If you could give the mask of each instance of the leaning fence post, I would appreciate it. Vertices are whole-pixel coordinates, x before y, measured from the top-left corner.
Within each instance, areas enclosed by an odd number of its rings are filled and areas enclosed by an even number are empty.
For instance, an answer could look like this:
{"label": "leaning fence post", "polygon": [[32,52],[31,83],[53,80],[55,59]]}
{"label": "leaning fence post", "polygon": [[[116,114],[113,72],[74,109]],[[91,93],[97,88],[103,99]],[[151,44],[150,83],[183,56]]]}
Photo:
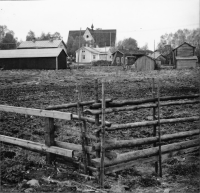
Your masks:
{"label": "leaning fence post", "polygon": [[[98,91],[98,79],[95,79],[95,102],[98,103],[99,102]],[[100,124],[99,119],[99,115],[95,115],[95,125],[98,127]],[[100,152],[98,149],[96,152],[96,157],[99,158],[100,156]],[[98,138],[99,140],[100,136],[99,129],[96,133],[97,140]],[[99,142],[98,140],[97,142]]]}
{"label": "leaning fence post", "polygon": [[158,104],[157,108],[158,106],[158,130],[159,144],[159,165],[160,177],[162,177],[162,159],[161,144],[161,130],[160,126],[161,128],[160,123],[160,84],[158,79],[157,88],[157,92]]}
{"label": "leaning fence post", "polygon": [[[153,77],[152,82],[152,95],[155,100],[155,82]],[[156,120],[156,107],[153,107],[153,120]],[[156,125],[153,125],[153,136],[156,137],[156,132],[157,134],[156,129]],[[155,162],[155,172],[158,173],[158,162]],[[153,145],[153,147],[156,147],[156,141]]]}
{"label": "leaning fence post", "polygon": [[105,100],[105,91],[104,86],[105,88],[105,83],[106,82],[102,81],[102,121],[101,136],[101,158],[100,173],[100,188],[104,188],[104,165],[105,149],[104,147],[105,143],[105,107],[106,109]]}
{"label": "leaning fence post", "polygon": [[[54,146],[55,143],[54,138],[55,138],[54,134],[55,130],[54,123],[54,119],[52,118],[46,118],[45,121],[45,145],[49,147],[52,146]],[[47,164],[52,164],[53,160],[54,162],[55,156],[55,155],[51,153],[47,153],[46,156],[46,160]]]}
{"label": "leaning fence post", "polygon": [[79,124],[81,129],[81,133],[82,149],[83,156],[84,170],[85,175],[87,172],[87,162],[86,158],[85,143],[85,129],[83,127],[81,120],[81,111],[80,107],[81,95],[79,91],[78,86],[77,89],[78,101],[77,103],[78,117],[80,122]]}

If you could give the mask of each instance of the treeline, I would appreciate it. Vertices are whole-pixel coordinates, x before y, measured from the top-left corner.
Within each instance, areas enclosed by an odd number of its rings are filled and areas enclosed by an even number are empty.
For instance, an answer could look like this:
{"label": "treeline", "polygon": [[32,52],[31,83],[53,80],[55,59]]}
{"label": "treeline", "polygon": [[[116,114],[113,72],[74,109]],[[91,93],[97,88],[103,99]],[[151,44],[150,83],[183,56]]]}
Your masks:
{"label": "treeline", "polygon": [[[15,35],[13,31],[8,29],[6,25],[0,25],[0,50],[12,49],[16,49],[19,44],[21,43]],[[51,33],[50,32],[46,33],[42,32],[40,36],[38,37],[37,38],[34,32],[30,30],[27,34],[26,39],[26,41],[30,41],[34,39],[37,40],[49,40],[52,36],[54,40],[55,39],[62,39],[62,37],[60,33],[59,32]]]}
{"label": "treeline", "polygon": [[35,33],[31,30],[30,30],[27,35],[26,37],[26,41],[30,41],[34,39],[37,40],[49,40],[52,36],[54,40],[55,39],[59,39],[58,40],[62,39],[62,37],[60,33],[59,32],[51,33],[49,32],[45,34],[43,31],[42,34],[38,37],[36,37]]}
{"label": "treeline", "polygon": [[195,51],[195,55],[197,55],[200,59],[200,28],[195,29],[191,30],[187,29],[180,29],[178,30],[174,33],[165,34],[160,37],[160,41],[157,48],[162,54],[166,55],[170,50],[175,48],[185,42],[186,42],[196,47]]}
{"label": "treeline", "polygon": [[0,49],[16,49],[18,43],[18,39],[14,37],[14,33],[13,31],[8,29],[7,26],[3,25],[0,25]]}

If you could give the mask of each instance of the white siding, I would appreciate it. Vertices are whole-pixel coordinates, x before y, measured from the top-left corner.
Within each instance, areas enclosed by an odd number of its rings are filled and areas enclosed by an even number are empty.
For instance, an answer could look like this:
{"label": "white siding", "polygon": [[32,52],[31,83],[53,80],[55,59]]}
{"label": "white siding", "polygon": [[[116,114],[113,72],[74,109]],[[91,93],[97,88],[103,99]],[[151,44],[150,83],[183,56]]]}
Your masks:
{"label": "white siding", "polygon": [[90,41],[94,40],[89,30],[87,28],[83,36],[86,41]]}

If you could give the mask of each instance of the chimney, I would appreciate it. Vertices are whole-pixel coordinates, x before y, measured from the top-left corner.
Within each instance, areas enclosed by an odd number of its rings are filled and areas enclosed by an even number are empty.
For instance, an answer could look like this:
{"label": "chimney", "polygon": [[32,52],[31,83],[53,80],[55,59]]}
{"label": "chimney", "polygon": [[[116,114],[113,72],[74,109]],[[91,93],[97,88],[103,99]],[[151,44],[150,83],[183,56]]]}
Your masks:
{"label": "chimney", "polygon": [[34,44],[36,40],[35,36],[32,40],[32,41]]}
{"label": "chimney", "polygon": [[48,41],[53,42],[53,36],[50,36],[50,40]]}

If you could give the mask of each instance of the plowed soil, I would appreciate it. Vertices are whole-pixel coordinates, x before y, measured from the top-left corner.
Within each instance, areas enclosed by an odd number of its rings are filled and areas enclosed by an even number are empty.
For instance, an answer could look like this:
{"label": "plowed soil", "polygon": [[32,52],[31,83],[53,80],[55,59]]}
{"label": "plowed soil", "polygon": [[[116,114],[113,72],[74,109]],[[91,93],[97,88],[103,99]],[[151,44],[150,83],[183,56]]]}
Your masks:
{"label": "plowed soil", "polygon": [[[116,100],[152,98],[152,78],[155,78],[155,86],[160,85],[160,96],[178,96],[194,94],[198,94],[200,86],[199,75],[198,69],[194,70],[174,70],[176,69],[147,72],[124,71],[119,67],[92,67],[90,68],[52,71],[24,70],[0,71],[0,104],[14,106],[44,109],[48,106],[74,102],[77,102],[78,98],[76,90],[81,88],[82,96],[82,100],[86,101],[95,99],[94,86],[94,79],[99,78],[99,97],[101,97],[101,80],[104,79],[106,83],[105,88],[106,98],[113,98]],[[153,166],[140,164],[127,170],[106,176],[106,185],[109,191],[114,192],[186,192],[199,192],[199,153],[181,156],[173,158],[174,164],[170,162],[166,163],[163,167],[163,171],[164,175],[162,179],[155,175]],[[51,177],[60,181],[67,180],[73,180],[83,185],[87,184],[94,187],[98,187],[98,183],[94,180],[85,179],[78,174],[80,170],[75,170],[73,167],[59,166],[63,172],[60,172],[60,176],[49,166],[45,166],[45,157],[22,149],[5,145],[1,145],[1,158],[4,168],[1,167],[1,172],[4,172],[1,178],[2,186],[2,191],[23,191],[26,189],[18,184],[23,184],[22,180],[38,179],[42,185],[36,190],[39,192],[77,192],[70,189],[65,189],[60,187],[56,184],[47,184],[41,177]],[[0,134],[38,142],[44,143],[44,119],[42,118],[22,115],[14,113],[10,113],[0,112]],[[64,121],[56,120],[57,132],[56,130],[57,140],[80,144],[80,130],[78,122],[74,121]],[[139,121],[145,121],[151,119],[152,113],[151,109],[143,109],[136,111],[122,112],[106,115],[106,120],[115,123],[129,123]],[[195,116],[199,115],[199,104],[194,105],[185,105],[166,107],[161,108],[161,118],[171,118]],[[152,127],[144,127],[133,130],[130,129],[122,131],[112,132],[106,136],[110,139],[114,138],[121,139],[131,139],[152,136]],[[182,123],[163,125],[161,129],[162,134],[191,130],[199,127],[198,123],[191,123]],[[21,177],[11,176],[18,173],[16,168],[6,177],[5,172],[9,173],[9,166],[8,162],[12,159],[14,166],[20,163],[14,163],[19,156],[22,161],[25,159],[29,161],[25,168],[17,168],[24,171]],[[193,164],[188,172],[183,174],[177,173],[172,168],[181,165],[185,167],[189,165]],[[90,133],[93,133],[93,125],[87,124]],[[121,149],[118,153],[130,151],[132,149]],[[76,109],[72,108],[66,111],[76,113]],[[78,190],[84,188],[74,184]],[[149,147],[150,146],[137,147],[140,149]],[[195,172],[191,172],[191,168],[195,168]],[[6,158],[9,161],[5,162]],[[182,170],[187,170],[183,167]],[[39,172],[33,173],[37,170]]]}

